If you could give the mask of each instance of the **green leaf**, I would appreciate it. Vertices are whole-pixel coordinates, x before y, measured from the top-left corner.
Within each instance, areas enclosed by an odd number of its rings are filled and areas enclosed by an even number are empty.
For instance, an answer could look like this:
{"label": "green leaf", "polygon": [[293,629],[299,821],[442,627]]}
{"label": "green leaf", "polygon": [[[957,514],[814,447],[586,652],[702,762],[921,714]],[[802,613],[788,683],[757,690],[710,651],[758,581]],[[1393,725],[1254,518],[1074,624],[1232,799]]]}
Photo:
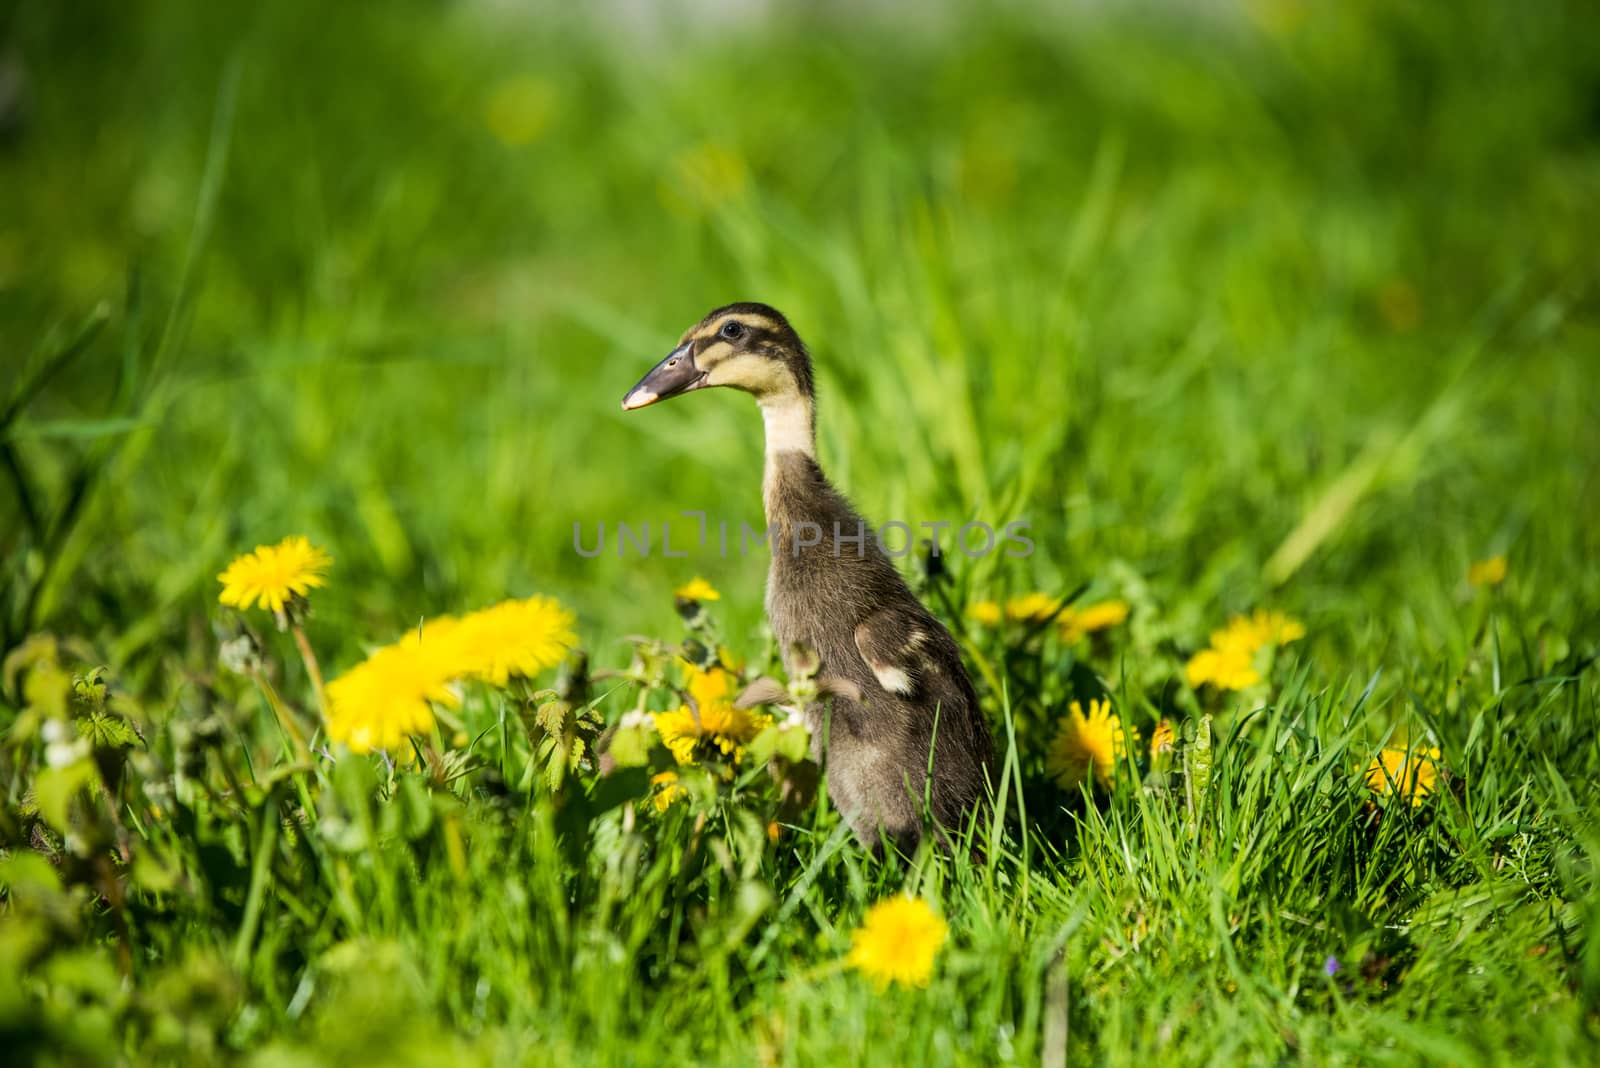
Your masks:
{"label": "green leaf", "polygon": [[349,753],[337,761],[332,776],[335,792],[341,806],[350,814],[366,814],[378,789],[379,782],[372,758]]}
{"label": "green leaf", "polygon": [[0,682],[6,690],[14,690],[23,673],[40,665],[57,665],[59,660],[58,641],[51,635],[33,635],[7,653],[0,667]]}
{"label": "green leaf", "polygon": [[774,725],[764,728],[746,747],[745,756],[752,764],[764,764],[776,757],[781,757],[791,762],[800,762],[809,755],[810,743],[808,732],[802,729],[789,728]]}
{"label": "green leaf", "polygon": [[335,851],[347,854],[358,854],[366,852],[371,844],[371,838],[362,822],[348,819],[341,816],[326,815],[317,822],[317,833]]}
{"label": "green leaf", "polygon": [[536,722],[539,727],[553,735],[562,733],[566,727],[571,708],[566,702],[557,700],[545,703],[538,708],[536,715]]}
{"label": "green leaf", "polygon": [[630,727],[617,730],[612,736],[607,751],[612,758],[617,768],[645,767],[650,763],[650,751],[656,735],[654,731],[641,728]]}
{"label": "green leaf", "polygon": [[141,744],[139,737],[129,724],[117,717],[96,712],[76,721],[77,732],[80,737],[87,738],[97,748],[134,748]]}
{"label": "green leaf", "polygon": [[70,674],[52,661],[36,663],[26,676],[23,689],[24,705],[49,719],[65,718],[72,689],[72,679]]}
{"label": "green leaf", "polygon": [[10,895],[14,896],[21,892],[42,890],[51,893],[58,893],[62,888],[59,874],[46,858],[30,850],[22,850],[0,860],[0,886]]}
{"label": "green leaf", "polygon": [[778,749],[780,732],[776,726],[768,726],[758,733],[744,748],[744,757],[756,766],[769,762]]}
{"label": "green leaf", "polygon": [[103,708],[107,693],[107,687],[104,677],[108,670],[103,666],[97,666],[84,674],[74,677],[73,684],[74,696],[80,707],[86,705],[93,710]]}
{"label": "green leaf", "polygon": [[384,810],[385,831],[391,830],[391,826],[403,837],[409,840],[419,839],[429,832],[433,824],[434,809],[430,790],[424,780],[414,776],[399,778],[394,796]]}
{"label": "green leaf", "polygon": [[793,763],[802,762],[809,757],[811,749],[811,740],[808,730],[795,727],[779,730],[778,754]]}
{"label": "green leaf", "polygon": [[119,1004],[125,997],[121,979],[107,951],[87,948],[64,951],[53,955],[42,969],[45,977],[52,985],[64,988],[81,998],[110,1005]]}
{"label": "green leaf", "polygon": [[177,885],[181,875],[181,868],[177,865],[169,862],[150,848],[141,848],[134,856],[132,862],[132,876],[134,881],[141,889],[154,893],[163,893],[171,890]]}
{"label": "green leaf", "polygon": [[63,834],[70,830],[69,807],[72,799],[93,780],[95,773],[94,765],[86,760],[80,760],[63,767],[46,768],[38,775],[35,786],[35,795],[40,814],[54,829]]}

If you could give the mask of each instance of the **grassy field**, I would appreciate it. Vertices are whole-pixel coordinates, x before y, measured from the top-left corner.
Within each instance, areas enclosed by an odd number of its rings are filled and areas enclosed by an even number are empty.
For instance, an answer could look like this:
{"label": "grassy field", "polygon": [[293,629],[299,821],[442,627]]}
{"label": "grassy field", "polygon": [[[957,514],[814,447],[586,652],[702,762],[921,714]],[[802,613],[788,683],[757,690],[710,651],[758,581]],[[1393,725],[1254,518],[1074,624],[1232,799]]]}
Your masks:
{"label": "grassy field", "polygon": [[[1600,255],[1600,23],[1590,5],[1393,2],[946,8],[610,4],[530,15],[505,4],[0,3],[0,1044],[17,1063],[486,1064],[1590,1063],[1600,1042]],[[709,307],[748,298],[786,311],[818,360],[822,463],[874,520],[1030,523],[1035,552],[906,568],[961,639],[1006,757],[998,832],[980,858],[874,857],[846,836],[822,795],[778,796],[806,776],[777,727],[682,763],[636,715],[676,710],[694,658],[731,686],[776,669],[763,621],[764,552],[581,556],[573,525],[695,528],[683,511],[760,527],[761,421],[746,398],[715,392],[624,415],[621,395]],[[331,681],[432,619],[539,594],[566,606],[589,672],[544,658],[508,680],[477,668],[427,709],[437,723],[388,755],[354,753],[327,723],[298,636]],[[298,632],[217,602],[230,559],[297,534],[333,557]],[[850,954],[871,905],[909,893],[949,924],[926,985],[877,987]],[[1106,699],[1125,740],[1114,766],[1064,789],[1054,755],[1073,703]],[[1227,686],[1194,668],[1216,631],[1259,608],[1304,627],[1251,645]],[[1080,606],[1122,602],[1127,618],[1082,637],[1015,598],[1078,594]],[[616,773],[598,774],[596,733],[627,722]],[[722,594],[680,614],[672,593],[700,575]]]}

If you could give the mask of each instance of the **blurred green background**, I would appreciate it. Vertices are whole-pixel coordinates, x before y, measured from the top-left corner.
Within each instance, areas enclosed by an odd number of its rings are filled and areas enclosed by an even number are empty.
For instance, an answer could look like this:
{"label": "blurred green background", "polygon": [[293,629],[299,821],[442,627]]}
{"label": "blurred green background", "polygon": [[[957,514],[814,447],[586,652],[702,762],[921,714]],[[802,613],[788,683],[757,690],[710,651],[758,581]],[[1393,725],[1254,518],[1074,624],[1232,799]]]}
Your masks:
{"label": "blurred green background", "polygon": [[1313,649],[1356,676],[1387,655],[1424,656],[1453,611],[1467,561],[1501,550],[1563,628],[1591,625],[1597,599],[1600,324],[1600,21],[1592,4],[1301,3],[1078,5],[641,4],[0,2],[0,397],[8,404],[0,492],[7,642],[42,627],[91,637],[134,677],[165,648],[207,659],[217,571],[238,550],[305,532],[337,559],[312,627],[334,670],[421,616],[541,590],[566,599],[605,658],[622,653],[610,640],[669,620],[671,588],[700,572],[720,587],[732,631],[759,623],[765,559],[578,557],[572,524],[665,522],[687,508],[758,525],[762,425],[747,397],[710,393],[624,416],[619,397],[708,308],[734,299],[766,300],[789,314],[819,362],[823,464],[873,519],[1031,521],[1038,552],[1024,562],[958,562],[963,589],[1133,589],[1192,640],[1229,610],[1272,599],[1309,620]]}
{"label": "blurred green background", "polygon": [[[1600,996],[1595,675],[1600,609],[1600,8],[1591,2],[910,3],[599,3],[0,0],[0,655],[43,630],[89,641],[62,647],[73,672],[105,662],[125,737],[95,756],[127,772],[106,811],[63,770],[89,764],[44,741],[25,655],[0,671],[0,839],[0,1026],[21,1056],[202,1060],[260,1050],[259,1064],[394,1061],[833,1063],[872,1047],[884,1063],[1043,1061],[1055,1018],[1076,1062],[1562,1063],[1593,1047]],[[711,614],[758,671],[765,558],[578,556],[572,528],[670,522],[682,547],[693,510],[759,526],[762,424],[749,399],[723,390],[624,415],[619,398],[711,306],[747,298],[785,310],[818,360],[822,463],[873,520],[1031,522],[1032,557],[955,561],[940,611],[1036,589],[1128,600],[1128,624],[1081,645],[957,623],[1020,781],[1016,828],[982,865],[881,863],[841,844],[824,811],[770,839],[760,798],[625,811],[548,795],[513,746],[458,779],[349,758],[290,768],[265,688],[219,668],[221,642],[267,618],[222,611],[215,576],[241,550],[304,533],[334,555],[330,585],[312,598],[311,641],[331,676],[425,617],[542,591],[571,605],[597,668],[626,662],[625,634],[682,635],[669,591],[700,573],[724,592]],[[1058,790],[1039,774],[1065,702],[1105,692],[1141,731],[1165,715],[1181,730],[1182,788],[1158,773],[1100,796]],[[939,901],[954,934],[929,990],[878,998],[842,969],[848,936],[868,902],[904,890]],[[1230,613],[1263,607],[1306,623],[1261,687],[1239,695],[1184,685],[1184,663]],[[1374,799],[1366,772],[1379,745],[1438,746],[1436,797]],[[268,672],[287,701],[313,706],[285,634],[268,636]],[[1507,556],[1504,583],[1469,588],[1469,562]],[[60,817],[43,830],[39,783],[54,784]]]}

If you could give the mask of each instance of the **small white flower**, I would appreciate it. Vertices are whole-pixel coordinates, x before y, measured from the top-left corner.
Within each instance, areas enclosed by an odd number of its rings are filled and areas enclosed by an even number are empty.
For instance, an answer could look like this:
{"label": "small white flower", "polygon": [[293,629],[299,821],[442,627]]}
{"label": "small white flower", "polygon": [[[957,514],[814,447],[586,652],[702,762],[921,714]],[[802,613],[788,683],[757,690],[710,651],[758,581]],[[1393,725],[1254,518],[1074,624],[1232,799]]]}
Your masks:
{"label": "small white flower", "polygon": [[57,741],[50,742],[46,747],[46,761],[51,768],[62,768],[76,763],[90,754],[90,747],[87,739],[79,739],[73,742]]}
{"label": "small white flower", "polygon": [[625,713],[619,723],[619,729],[636,729],[655,730],[655,722],[651,713],[635,709]]}

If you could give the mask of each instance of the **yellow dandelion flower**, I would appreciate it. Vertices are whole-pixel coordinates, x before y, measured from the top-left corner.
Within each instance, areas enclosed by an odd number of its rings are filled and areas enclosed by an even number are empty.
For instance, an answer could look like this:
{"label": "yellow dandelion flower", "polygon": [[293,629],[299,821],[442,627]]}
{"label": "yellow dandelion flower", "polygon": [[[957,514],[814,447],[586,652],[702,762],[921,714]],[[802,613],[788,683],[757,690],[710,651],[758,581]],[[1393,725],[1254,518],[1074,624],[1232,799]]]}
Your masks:
{"label": "yellow dandelion flower", "polygon": [[219,596],[220,603],[242,609],[257,605],[279,614],[295,597],[305,597],[311,589],[325,586],[324,573],[332,563],[330,556],[303,536],[291,536],[272,546],[259,546],[252,552],[239,556],[217,577],[223,588]]}
{"label": "yellow dandelion flower", "polygon": [[1173,751],[1176,739],[1174,727],[1169,719],[1163,718],[1158,721],[1152,733],[1149,750],[1152,760],[1156,760]]}
{"label": "yellow dandelion flower", "polygon": [[694,764],[703,743],[737,762],[742,759],[743,745],[753,739],[766,724],[766,718],[728,705],[701,706],[698,714],[686,704],[673,711],[658,713],[654,716],[656,728],[663,742],[680,765]]}
{"label": "yellow dandelion flower", "polygon": [[452,629],[449,642],[460,659],[459,672],[504,687],[512,676],[531,677],[543,669],[557,665],[576,643],[573,615],[551,597],[536,596],[521,600],[509,600],[463,617]]}
{"label": "yellow dandelion flower", "polygon": [[718,664],[704,670],[684,661],[685,686],[697,705],[703,706],[731,703],[735,676]]}
{"label": "yellow dandelion flower", "polygon": [[1366,773],[1366,784],[1372,792],[1381,795],[1397,792],[1410,799],[1412,806],[1419,806],[1437,790],[1441,752],[1438,747],[1420,746],[1409,748],[1402,746],[1387,746],[1371,762]]}
{"label": "yellow dandelion flower", "polygon": [[1211,634],[1212,646],[1223,649],[1242,649],[1250,655],[1267,646],[1287,644],[1304,637],[1306,632],[1303,624],[1281,612],[1257,609],[1250,616],[1234,616],[1225,627]]}
{"label": "yellow dandelion flower", "polygon": [[1008,600],[1006,606],[1006,616],[1014,621],[1038,622],[1051,617],[1061,605],[1061,599],[1039,592],[1034,592]]}
{"label": "yellow dandelion flower", "polygon": [[1176,745],[1176,733],[1172,721],[1162,717],[1153,730],[1149,746],[1150,766],[1151,770],[1159,774],[1163,774],[1170,770]]}
{"label": "yellow dandelion flower", "polygon": [[686,669],[686,687],[694,701],[695,708],[686,703],[675,710],[654,714],[654,722],[662,741],[680,765],[694,764],[699,755],[714,753],[731,758],[736,763],[742,759],[743,747],[771,723],[771,716],[733,707],[733,676],[718,667],[703,671],[690,665]]}
{"label": "yellow dandelion flower", "polygon": [[1002,609],[998,603],[986,600],[973,603],[966,608],[968,617],[985,626],[996,626],[1002,621]]}
{"label": "yellow dandelion flower", "polygon": [[1212,631],[1209,637],[1209,645],[1211,649],[1237,653],[1249,658],[1263,645],[1261,637],[1249,618],[1244,616],[1235,616],[1223,627]]}
{"label": "yellow dandelion flower", "polygon": [[472,664],[463,648],[464,631],[460,620],[450,614],[427,618],[406,632],[394,645],[404,650],[426,669],[445,679],[456,679],[469,676]]}
{"label": "yellow dandelion flower", "polygon": [[1253,622],[1264,639],[1263,644],[1285,645],[1304,638],[1307,632],[1303,623],[1278,611],[1269,611],[1258,609],[1253,615]]}
{"label": "yellow dandelion flower", "polygon": [[327,686],[329,736],[357,753],[400,749],[408,737],[428,733],[434,726],[433,702],[452,707],[460,702],[450,688],[450,677],[433,657],[423,654],[415,644],[398,643],[380,649]]}
{"label": "yellow dandelion flower", "polygon": [[1046,770],[1063,789],[1074,789],[1092,774],[1104,786],[1110,786],[1119,759],[1127,755],[1129,743],[1138,743],[1138,732],[1134,727],[1125,728],[1107,700],[1091,700],[1087,715],[1079,702],[1073,701],[1062,719],[1046,754]]}
{"label": "yellow dandelion flower", "polygon": [[1110,600],[1078,609],[1066,608],[1056,619],[1064,641],[1075,642],[1088,634],[1118,626],[1126,621],[1130,610],[1126,602],[1121,600]]}
{"label": "yellow dandelion flower", "polygon": [[1468,571],[1468,583],[1476,587],[1500,585],[1508,574],[1508,561],[1505,555],[1497,555],[1492,557],[1472,563]]}
{"label": "yellow dandelion flower", "polygon": [[1186,665],[1186,676],[1190,686],[1196,689],[1208,683],[1225,690],[1244,690],[1261,682],[1261,675],[1253,665],[1253,652],[1240,646],[1212,647],[1194,654]]}
{"label": "yellow dandelion flower", "polygon": [[652,799],[657,812],[665,812],[674,802],[687,795],[685,788],[678,784],[678,776],[676,772],[668,770],[652,776],[651,783],[656,789]]}
{"label": "yellow dandelion flower", "polygon": [[1255,663],[1257,654],[1264,648],[1280,646],[1303,638],[1307,632],[1303,624],[1281,612],[1258,609],[1249,616],[1236,615],[1223,627],[1210,633],[1210,647],[1197,653],[1186,664],[1186,676],[1191,687],[1197,688],[1208,683],[1221,689],[1242,690],[1260,683],[1262,676]]}
{"label": "yellow dandelion flower", "polygon": [[1128,617],[1130,610],[1128,604],[1121,600],[1110,600],[1088,606],[1075,612],[1076,621],[1080,628],[1087,632],[1093,632],[1121,625]]}
{"label": "yellow dandelion flower", "polygon": [[892,983],[908,988],[924,988],[930,983],[935,958],[948,939],[949,927],[924,899],[898,896],[877,903],[868,910],[861,926],[852,933],[852,946],[845,963],[870,978],[881,993]]}
{"label": "yellow dandelion flower", "polygon": [[721,599],[721,594],[703,577],[697,576],[688,583],[674,591],[676,597],[683,600],[700,601],[716,601]]}

